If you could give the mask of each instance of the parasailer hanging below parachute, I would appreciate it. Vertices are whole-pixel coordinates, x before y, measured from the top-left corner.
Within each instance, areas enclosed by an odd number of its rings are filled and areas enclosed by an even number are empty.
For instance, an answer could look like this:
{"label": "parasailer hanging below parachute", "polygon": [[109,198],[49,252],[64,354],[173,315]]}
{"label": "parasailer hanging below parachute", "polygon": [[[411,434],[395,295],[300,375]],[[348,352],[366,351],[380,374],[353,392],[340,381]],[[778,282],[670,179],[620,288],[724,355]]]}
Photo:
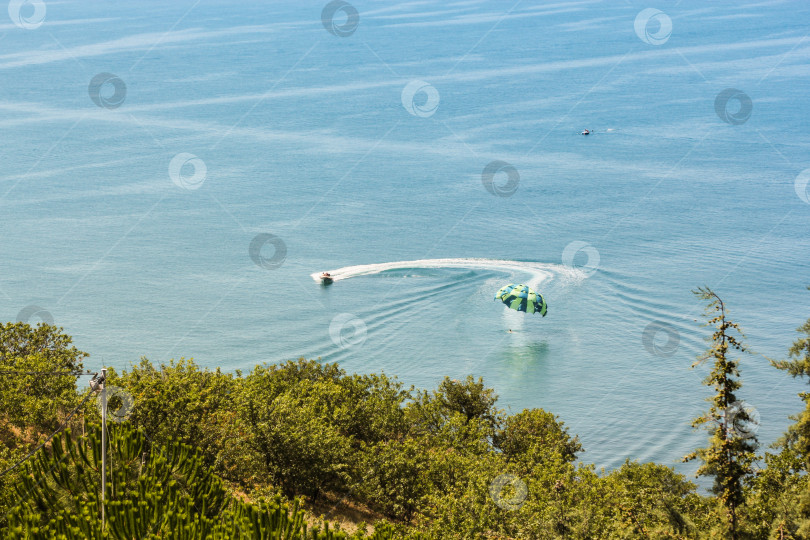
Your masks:
{"label": "parasailer hanging below parachute", "polygon": [[547,311],[547,304],[541,295],[537,293],[527,286],[522,284],[510,284],[503,287],[496,292],[494,299],[500,300],[508,307],[515,310],[530,313],[539,313],[545,318]]}

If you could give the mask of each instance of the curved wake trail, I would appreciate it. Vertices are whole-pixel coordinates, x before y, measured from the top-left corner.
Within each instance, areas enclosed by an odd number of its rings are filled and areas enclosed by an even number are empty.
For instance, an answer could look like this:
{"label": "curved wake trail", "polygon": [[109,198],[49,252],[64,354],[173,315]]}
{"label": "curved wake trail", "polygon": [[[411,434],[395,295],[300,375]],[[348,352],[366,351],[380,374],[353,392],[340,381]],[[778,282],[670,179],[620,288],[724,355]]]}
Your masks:
{"label": "curved wake trail", "polygon": [[[413,269],[458,268],[480,270],[498,270],[513,273],[524,273],[531,277],[524,283],[533,288],[557,276],[564,275],[570,278],[579,280],[585,277],[584,273],[577,269],[557,264],[508,260],[472,258],[448,258],[446,259],[427,259],[349,266],[329,271],[335,282],[355,277],[379,274],[390,270]],[[320,282],[320,272],[310,274],[314,281]]]}
{"label": "curved wake trail", "polygon": [[[334,281],[340,281],[356,277],[374,275],[393,270],[432,269],[450,269],[493,270],[511,274],[525,274],[529,279],[520,278],[521,282],[536,290],[556,278],[579,282],[587,276],[583,271],[560,264],[507,260],[475,258],[446,258],[444,259],[427,259],[349,266],[329,271]],[[525,316],[517,311],[505,309],[502,315],[504,328],[511,332],[514,330],[519,332],[524,328]],[[320,282],[320,271],[310,274],[314,281]]]}

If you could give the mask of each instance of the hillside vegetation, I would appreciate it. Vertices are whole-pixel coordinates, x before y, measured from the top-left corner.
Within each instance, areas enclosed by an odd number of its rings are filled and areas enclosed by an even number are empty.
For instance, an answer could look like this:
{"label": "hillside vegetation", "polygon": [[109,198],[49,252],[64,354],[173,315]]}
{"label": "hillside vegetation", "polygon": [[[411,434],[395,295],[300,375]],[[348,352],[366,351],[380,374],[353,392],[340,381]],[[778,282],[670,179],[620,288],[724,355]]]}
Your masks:
{"label": "hillside vegetation", "polygon": [[[706,383],[716,392],[695,426],[708,428],[707,445],[684,458],[700,460],[699,473],[713,480],[711,495],[701,495],[694,484],[668,466],[628,461],[609,473],[583,462],[582,444],[551,412],[531,408],[509,416],[497,407],[498,396],[479,379],[444,380],[433,390],[410,389],[386,374],[348,374],[336,365],[301,359],[277,365],[258,365],[246,374],[212,370],[185,359],[157,365],[145,358],[120,373],[109,369],[106,384],[110,400],[107,490],[105,494],[106,531],[101,534],[99,407],[85,379],[65,373],[82,371],[85,356],[59,328],[12,323],[0,325],[0,478],[0,526],[4,538],[468,538],[609,539],[659,538],[810,539],[810,496],[806,473],[810,456],[810,393],[801,395],[807,406],[778,445],[763,451],[752,434],[734,427],[750,420],[736,404],[744,398],[737,359],[747,350],[722,301],[710,290],[696,291],[707,303],[707,324],[714,330],[704,360],[714,367]],[[810,376],[810,320],[784,360],[773,365],[797,377]]]}

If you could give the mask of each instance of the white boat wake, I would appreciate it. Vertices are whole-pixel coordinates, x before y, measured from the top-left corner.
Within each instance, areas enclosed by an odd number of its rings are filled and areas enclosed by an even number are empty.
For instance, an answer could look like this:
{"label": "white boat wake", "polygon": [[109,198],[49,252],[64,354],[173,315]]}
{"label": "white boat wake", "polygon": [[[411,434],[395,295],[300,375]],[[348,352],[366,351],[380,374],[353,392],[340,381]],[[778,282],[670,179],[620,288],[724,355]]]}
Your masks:
{"label": "white boat wake", "polygon": [[[426,259],[350,266],[328,271],[335,282],[356,277],[378,274],[391,270],[410,269],[457,268],[466,269],[499,270],[511,273],[518,273],[527,274],[530,278],[524,282],[533,289],[555,277],[564,277],[574,281],[580,281],[587,275],[581,270],[564,265],[534,262],[473,258],[449,258],[445,259]],[[321,272],[315,272],[310,275],[316,282],[320,282]]]}

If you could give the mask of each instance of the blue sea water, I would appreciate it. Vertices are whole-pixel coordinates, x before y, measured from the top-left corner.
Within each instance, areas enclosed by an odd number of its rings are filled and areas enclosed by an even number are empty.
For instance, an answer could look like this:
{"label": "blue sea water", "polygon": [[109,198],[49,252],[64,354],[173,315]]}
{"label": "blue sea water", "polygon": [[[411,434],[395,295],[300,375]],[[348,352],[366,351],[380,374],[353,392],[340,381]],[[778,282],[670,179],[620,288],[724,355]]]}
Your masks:
{"label": "blue sea water", "polygon": [[[781,358],[810,312],[807,167],[810,5],[800,2],[418,2],[392,3],[355,0],[324,23],[324,2],[29,2],[0,24],[0,158],[0,319],[54,320],[91,356],[87,367],[126,367],[143,355],[158,363],[183,356],[230,371],[303,356],[341,364],[348,372],[384,371],[420,388],[432,388],[444,377],[483,376],[508,411],[538,406],[558,414],[585,446],[582,460],[612,469],[627,459],[653,460],[693,472],[678,460],[706,439],[689,422],[707,408],[706,367],[689,368],[705,345],[701,303],[689,291],[707,285],[723,297],[754,353],[742,358],[742,398],[759,413],[758,438],[773,443],[802,405],[796,394],[806,387],[769,366],[767,358]],[[507,312],[491,295],[507,282],[529,282],[545,296],[550,308],[546,318]],[[341,279],[323,288],[310,275],[328,269]],[[504,162],[487,187],[481,173],[493,161]],[[731,87],[733,98],[717,107],[718,95]],[[88,85],[104,72],[93,98]]]}

